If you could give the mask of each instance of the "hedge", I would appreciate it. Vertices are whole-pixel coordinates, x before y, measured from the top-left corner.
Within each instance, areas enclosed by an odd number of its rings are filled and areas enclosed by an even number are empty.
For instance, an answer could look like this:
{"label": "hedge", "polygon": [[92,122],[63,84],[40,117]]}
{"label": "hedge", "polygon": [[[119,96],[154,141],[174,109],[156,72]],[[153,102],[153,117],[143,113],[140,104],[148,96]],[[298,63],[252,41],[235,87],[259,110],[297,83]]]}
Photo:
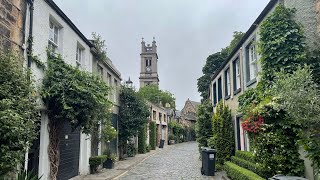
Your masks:
{"label": "hedge", "polygon": [[249,170],[243,168],[231,162],[227,161],[228,162],[225,162],[224,168],[227,173],[228,176],[231,177],[232,180],[263,180],[265,179],[261,177],[255,173]]}
{"label": "hedge", "polygon": [[149,137],[149,143],[151,147],[152,150],[155,150],[156,148],[156,126],[155,122],[150,122],[150,127],[149,127],[150,129],[149,134],[150,132]]}
{"label": "hedge", "polygon": [[249,170],[255,172],[255,173],[260,175],[261,176],[265,176],[264,173],[263,168],[257,164],[238,157],[233,156],[232,158],[231,156],[231,162],[241,167]]}
{"label": "hedge", "polygon": [[143,154],[147,153],[146,152],[146,124],[144,127],[139,130],[138,137],[138,153]]}
{"label": "hedge", "polygon": [[102,156],[94,156],[89,158],[89,162],[90,168],[92,173],[96,172],[99,165],[103,163],[107,158],[109,156],[105,155],[100,155]]}
{"label": "hedge", "polygon": [[256,162],[254,154],[252,152],[244,151],[236,151],[235,156],[248,161],[252,163],[255,163]]}

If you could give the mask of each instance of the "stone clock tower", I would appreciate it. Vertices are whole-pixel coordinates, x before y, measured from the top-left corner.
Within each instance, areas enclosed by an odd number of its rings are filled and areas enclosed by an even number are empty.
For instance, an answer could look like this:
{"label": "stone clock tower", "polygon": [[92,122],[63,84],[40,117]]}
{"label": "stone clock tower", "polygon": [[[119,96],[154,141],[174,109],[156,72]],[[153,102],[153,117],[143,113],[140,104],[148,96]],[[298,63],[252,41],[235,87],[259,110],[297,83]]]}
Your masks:
{"label": "stone clock tower", "polygon": [[148,85],[159,85],[159,80],[157,64],[158,62],[157,48],[155,38],[153,38],[153,40],[152,45],[148,44],[146,47],[144,39],[142,37],[141,48],[141,52],[140,56],[141,58],[141,67],[139,81],[140,79],[140,88],[145,86]]}

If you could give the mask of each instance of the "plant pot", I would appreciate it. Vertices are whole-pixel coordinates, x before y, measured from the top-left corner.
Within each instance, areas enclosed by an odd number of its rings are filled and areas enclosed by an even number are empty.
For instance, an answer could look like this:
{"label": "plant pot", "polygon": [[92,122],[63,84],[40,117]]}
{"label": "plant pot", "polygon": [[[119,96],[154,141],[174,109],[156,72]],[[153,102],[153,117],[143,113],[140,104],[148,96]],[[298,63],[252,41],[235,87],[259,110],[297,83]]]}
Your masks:
{"label": "plant pot", "polygon": [[175,144],[175,140],[169,140],[169,143],[170,145]]}
{"label": "plant pot", "polygon": [[108,158],[103,164],[103,168],[109,169],[113,169],[114,167],[114,162],[112,161],[113,160]]}

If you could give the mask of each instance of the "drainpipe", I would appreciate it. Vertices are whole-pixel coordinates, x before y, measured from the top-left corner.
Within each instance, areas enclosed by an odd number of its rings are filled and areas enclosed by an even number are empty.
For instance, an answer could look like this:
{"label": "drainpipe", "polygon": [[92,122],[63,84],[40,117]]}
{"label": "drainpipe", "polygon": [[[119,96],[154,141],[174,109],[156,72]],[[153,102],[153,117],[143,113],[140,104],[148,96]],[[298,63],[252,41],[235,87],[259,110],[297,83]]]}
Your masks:
{"label": "drainpipe", "polygon": [[28,68],[32,67],[31,66],[32,58],[32,53],[33,37],[33,16],[34,4],[34,0],[29,0],[27,1],[29,4],[30,17],[29,28],[29,34],[27,44],[28,42],[27,55],[28,60],[27,64],[28,62]]}

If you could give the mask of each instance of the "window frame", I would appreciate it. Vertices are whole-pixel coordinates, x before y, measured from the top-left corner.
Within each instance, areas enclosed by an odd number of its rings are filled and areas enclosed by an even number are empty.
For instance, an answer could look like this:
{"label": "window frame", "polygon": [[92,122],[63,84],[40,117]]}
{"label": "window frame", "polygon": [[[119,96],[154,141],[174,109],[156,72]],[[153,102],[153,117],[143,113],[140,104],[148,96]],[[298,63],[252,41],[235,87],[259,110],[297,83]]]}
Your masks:
{"label": "window frame", "polygon": [[230,74],[231,76],[230,71],[230,66],[227,66],[226,70],[224,72],[224,77],[225,93],[225,100],[228,100],[230,98],[231,94],[231,80],[230,76],[231,78]]}
{"label": "window frame", "polygon": [[84,60],[84,50],[85,50],[78,42],[76,52],[76,61],[77,67],[81,67]]}
{"label": "window frame", "polygon": [[217,101],[219,104],[220,101],[223,97],[222,91],[223,93],[222,88],[222,79],[221,75],[218,79],[218,88],[217,86],[218,90],[217,93],[218,91],[218,97]]}
{"label": "window frame", "polygon": [[240,91],[241,93],[241,69],[240,58],[238,57],[234,59],[232,63],[233,69],[233,94],[235,95],[239,93]]}
{"label": "window frame", "polygon": [[215,107],[217,103],[217,82],[214,82],[212,85],[213,92],[212,90],[213,96],[213,106]]}
{"label": "window frame", "polygon": [[104,75],[103,71],[103,67],[99,64],[97,62],[97,71],[98,77],[99,75],[102,79],[103,77],[103,73]]}
{"label": "window frame", "polygon": [[245,49],[246,68],[246,85],[247,87],[255,83],[258,73],[258,65],[257,67],[258,59],[258,55],[257,51],[256,38],[254,37],[248,44]]}
{"label": "window frame", "polygon": [[48,49],[53,52],[56,53],[58,52],[60,36],[60,31],[61,27],[51,19],[49,21],[49,27],[48,44]]}

